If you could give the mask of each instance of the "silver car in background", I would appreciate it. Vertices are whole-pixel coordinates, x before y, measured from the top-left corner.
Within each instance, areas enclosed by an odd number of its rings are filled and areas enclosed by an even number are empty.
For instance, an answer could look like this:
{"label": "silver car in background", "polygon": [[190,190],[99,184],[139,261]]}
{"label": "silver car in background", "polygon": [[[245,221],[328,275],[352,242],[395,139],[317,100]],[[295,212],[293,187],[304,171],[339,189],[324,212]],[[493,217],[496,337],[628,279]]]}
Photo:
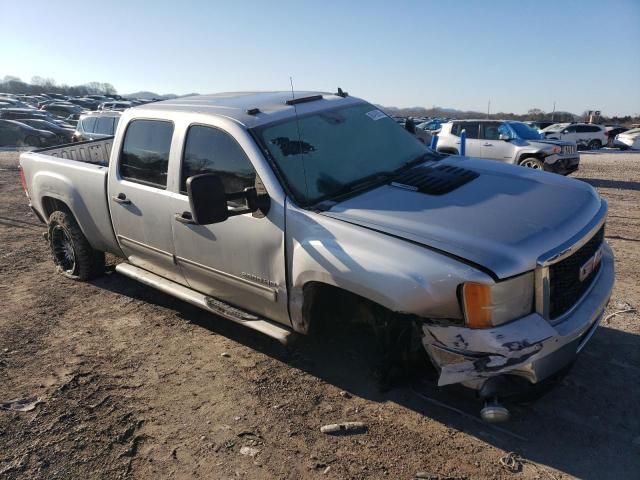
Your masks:
{"label": "silver car in background", "polygon": [[545,139],[543,135],[523,122],[515,121],[475,120],[455,120],[450,122],[443,124],[438,137],[437,150],[442,153],[457,154],[461,151],[461,134],[463,130],[466,136],[465,147],[465,155],[473,157],[491,159],[535,169],[548,171],[565,175],[578,170],[580,158],[575,142]]}

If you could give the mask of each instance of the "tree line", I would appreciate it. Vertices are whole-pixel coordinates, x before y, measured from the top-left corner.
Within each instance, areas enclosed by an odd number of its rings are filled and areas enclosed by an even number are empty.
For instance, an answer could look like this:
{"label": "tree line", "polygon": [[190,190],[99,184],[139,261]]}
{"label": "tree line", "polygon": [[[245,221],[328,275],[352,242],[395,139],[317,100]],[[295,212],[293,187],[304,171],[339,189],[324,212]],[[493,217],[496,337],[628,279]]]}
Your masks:
{"label": "tree line", "polygon": [[[537,108],[529,109],[525,114],[518,114],[510,112],[499,112],[487,114],[486,112],[451,110],[438,107],[429,108],[417,107],[406,108],[388,107],[381,107],[386,113],[393,116],[412,117],[434,117],[458,119],[482,119],[532,121],[552,121],[557,123],[561,123],[579,121],[588,121],[589,117],[586,111],[579,115],[564,111],[546,112]],[[628,125],[636,123],[640,123],[640,115],[628,116],[602,116],[597,119],[597,123],[606,123]]]}
{"label": "tree line", "polygon": [[34,76],[30,82],[26,82],[15,76],[7,75],[0,82],[0,92],[2,93],[35,95],[43,93],[55,93],[70,96],[81,96],[91,94],[97,94],[101,95],[108,94],[112,95],[118,93],[112,84],[103,82],[91,82],[83,85],[71,86],[64,84],[57,84],[55,80],[38,76]]}

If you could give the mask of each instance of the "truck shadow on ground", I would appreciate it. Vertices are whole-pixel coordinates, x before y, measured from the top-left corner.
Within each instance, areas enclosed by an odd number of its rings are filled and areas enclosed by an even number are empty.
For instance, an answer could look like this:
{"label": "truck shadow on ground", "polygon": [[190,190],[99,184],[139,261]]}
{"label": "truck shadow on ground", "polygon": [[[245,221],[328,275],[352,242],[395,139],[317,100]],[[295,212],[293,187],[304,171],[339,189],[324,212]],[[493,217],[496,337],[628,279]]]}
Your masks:
{"label": "truck shadow on ground", "polygon": [[[431,368],[421,372],[412,372],[401,384],[386,392],[381,391],[372,367],[375,362],[374,338],[364,330],[348,330],[314,339],[299,337],[292,347],[286,348],[270,338],[114,273],[92,282],[97,287],[175,311],[182,318],[208,331],[223,336],[264,354],[283,364],[282,368],[298,369],[351,394],[375,402],[392,402],[509,452],[516,452],[526,459],[576,477],[588,479],[617,478],[640,478],[640,417],[637,413],[640,396],[640,336],[602,326],[582,353],[570,373],[543,397],[529,403],[510,405],[512,420],[496,428],[479,421],[478,414],[481,406],[470,391],[457,387],[437,388],[435,384],[436,374]],[[423,397],[445,404],[439,405]]]}
{"label": "truck shadow on ground", "polygon": [[619,180],[601,179],[588,178],[572,177],[585,182],[596,188],[605,188],[624,189],[629,190],[640,191],[640,182]]}

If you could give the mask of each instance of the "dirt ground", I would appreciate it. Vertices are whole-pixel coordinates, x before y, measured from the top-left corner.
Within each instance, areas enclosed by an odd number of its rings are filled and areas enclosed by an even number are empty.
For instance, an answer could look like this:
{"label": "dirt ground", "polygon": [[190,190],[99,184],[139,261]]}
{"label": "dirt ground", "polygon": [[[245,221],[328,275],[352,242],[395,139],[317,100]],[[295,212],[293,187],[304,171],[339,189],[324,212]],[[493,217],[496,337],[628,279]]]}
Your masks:
{"label": "dirt ground", "polygon": [[[37,396],[41,401],[32,412],[0,411],[0,479],[200,478],[205,479],[361,479],[370,478],[413,479],[418,471],[433,479],[557,479],[564,478],[615,479],[640,478],[640,314],[622,313],[606,320],[582,353],[570,374],[550,393],[538,401],[512,408],[513,420],[497,428],[478,421],[478,403],[454,389],[438,391],[427,373],[410,384],[381,394],[373,377],[370,343],[364,335],[354,342],[331,337],[302,342],[291,352],[275,342],[111,272],[91,283],[72,282],[56,274],[41,232],[45,230],[30,211],[15,168],[17,153],[0,151],[0,401]],[[606,235],[616,254],[617,282],[607,314],[640,306],[640,153],[584,153],[580,171],[573,175],[594,185],[609,202],[610,212]],[[320,432],[321,425],[340,421],[363,421],[369,429],[364,434],[333,438]],[[509,451],[521,456],[517,472],[509,472],[499,461]]]}

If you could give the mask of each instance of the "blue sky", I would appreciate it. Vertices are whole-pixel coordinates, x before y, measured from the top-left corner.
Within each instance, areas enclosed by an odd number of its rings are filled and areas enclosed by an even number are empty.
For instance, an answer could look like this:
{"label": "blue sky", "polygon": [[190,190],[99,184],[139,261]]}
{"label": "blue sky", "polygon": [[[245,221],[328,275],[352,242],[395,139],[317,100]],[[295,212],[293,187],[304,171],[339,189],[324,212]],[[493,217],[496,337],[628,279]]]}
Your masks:
{"label": "blue sky", "polygon": [[112,83],[120,93],[148,90],[160,93],[210,93],[222,91],[288,89],[291,74],[296,89],[335,90],[338,85],[352,94],[388,106],[438,106],[485,111],[490,98],[493,111],[525,113],[530,107],[550,111],[555,100],[558,109],[579,113],[588,109],[601,109],[605,115],[640,113],[640,0],[567,0],[347,1],[213,1],[117,0],[106,2],[31,0],[24,2],[3,2],[3,25],[0,34],[0,77],[11,74],[28,81],[35,75],[53,78],[60,83],[79,84],[95,81]]}

